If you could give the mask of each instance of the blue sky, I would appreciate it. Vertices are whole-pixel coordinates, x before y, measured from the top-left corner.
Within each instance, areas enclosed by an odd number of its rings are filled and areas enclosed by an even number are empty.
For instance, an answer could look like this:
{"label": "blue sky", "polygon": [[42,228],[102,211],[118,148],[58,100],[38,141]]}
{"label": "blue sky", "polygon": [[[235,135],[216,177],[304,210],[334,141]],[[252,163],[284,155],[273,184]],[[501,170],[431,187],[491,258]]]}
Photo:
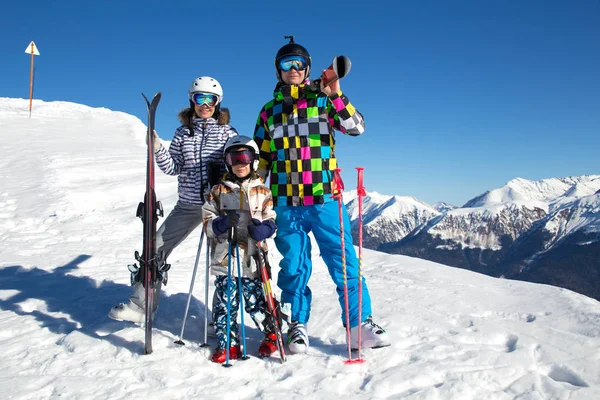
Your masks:
{"label": "blue sky", "polygon": [[359,138],[337,135],[337,151],[347,190],[356,186],[355,166],[365,166],[365,188],[385,194],[408,195],[429,203],[442,200],[456,205],[518,177],[535,180],[546,178],[600,173],[598,159],[600,152],[600,2],[594,0],[560,1],[490,1],[288,2],[246,2],[120,1],[108,0],[101,2],[50,1],[12,2],[3,5],[0,20],[0,97],[29,97],[29,57],[23,50],[33,39],[42,54],[36,58],[35,99],[69,101],[131,113],[145,121],[145,108],[140,93],[164,93],[157,117],[157,132],[169,141],[178,125],[176,113],[187,105],[187,88],[195,77],[205,75],[216,77],[225,89],[223,105],[231,110],[233,126],[242,134],[251,136],[259,109],[269,100],[276,81],[272,58],[285,42],[283,35],[292,35],[312,53],[313,77],[338,54],[348,55],[353,61],[352,72],[342,82],[342,89],[366,119],[367,131]]}

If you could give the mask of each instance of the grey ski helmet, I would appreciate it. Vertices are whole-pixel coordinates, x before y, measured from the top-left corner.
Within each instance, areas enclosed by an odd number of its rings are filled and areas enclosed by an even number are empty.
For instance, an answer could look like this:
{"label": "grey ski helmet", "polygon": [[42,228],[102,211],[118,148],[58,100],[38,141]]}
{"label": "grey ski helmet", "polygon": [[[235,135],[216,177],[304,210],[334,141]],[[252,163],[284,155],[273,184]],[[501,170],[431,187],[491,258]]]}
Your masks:
{"label": "grey ski helmet", "polygon": [[294,42],[294,36],[286,36],[283,38],[289,39],[289,43],[280,48],[277,53],[275,57],[274,63],[276,71],[276,75],[279,82],[282,82],[281,72],[279,68],[279,61],[284,57],[293,55],[300,56],[306,59],[307,65],[305,72],[305,79],[308,79],[310,75],[311,63],[311,58],[309,53],[306,48]]}
{"label": "grey ski helmet", "polygon": [[[259,149],[255,141],[248,137],[239,135],[232,137],[226,142],[223,153],[224,158],[226,158],[227,153],[232,150],[238,148],[246,148],[250,150],[254,153],[254,159],[251,165],[251,169],[254,173],[258,169],[259,159]],[[225,162],[226,167],[228,172],[233,173],[230,166]]]}

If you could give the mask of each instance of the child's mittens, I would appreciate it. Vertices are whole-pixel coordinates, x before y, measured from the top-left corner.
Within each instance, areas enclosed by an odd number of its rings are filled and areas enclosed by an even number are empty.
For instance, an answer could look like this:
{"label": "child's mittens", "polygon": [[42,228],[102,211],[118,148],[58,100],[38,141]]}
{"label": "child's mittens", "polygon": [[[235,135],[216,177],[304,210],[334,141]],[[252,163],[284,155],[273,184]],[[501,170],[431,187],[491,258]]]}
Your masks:
{"label": "child's mittens", "polygon": [[253,240],[257,241],[261,241],[266,239],[272,236],[275,232],[277,228],[274,222],[270,220],[262,221],[262,222],[255,218],[253,218],[248,226],[248,231],[249,235]]}
{"label": "child's mittens", "polygon": [[229,219],[229,215],[224,215],[226,216],[222,216],[215,218],[212,222],[212,229],[216,236],[226,233],[229,227],[230,222]]}

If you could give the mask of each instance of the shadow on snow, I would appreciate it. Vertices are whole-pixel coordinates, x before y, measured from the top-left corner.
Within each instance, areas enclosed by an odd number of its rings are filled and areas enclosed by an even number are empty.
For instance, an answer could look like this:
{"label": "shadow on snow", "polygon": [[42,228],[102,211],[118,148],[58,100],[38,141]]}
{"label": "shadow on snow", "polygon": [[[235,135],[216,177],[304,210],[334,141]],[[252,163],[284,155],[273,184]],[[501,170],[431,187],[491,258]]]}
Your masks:
{"label": "shadow on snow", "polygon": [[[132,352],[138,353],[143,352],[143,342],[139,341],[131,342],[115,334],[119,330],[137,325],[127,322],[112,321],[107,315],[108,311],[121,300],[125,300],[132,290],[130,286],[105,280],[100,283],[89,277],[71,275],[81,263],[92,257],[83,253],[66,264],[49,271],[38,268],[27,268],[16,265],[0,268],[0,290],[18,292],[0,301],[0,309],[10,311],[23,316],[33,316],[40,322],[40,326],[54,333],[65,335],[77,331],[93,338],[106,340],[115,346],[126,348]],[[188,294],[180,293],[169,296],[162,292],[160,308],[154,323],[154,328],[179,336]],[[203,341],[204,303],[192,297],[183,340],[190,338],[199,343]],[[37,298],[45,303],[45,307],[36,306],[33,310],[21,303]],[[52,315],[55,313],[67,314],[68,317]]]}
{"label": "shadow on snow", "polygon": [[[40,322],[40,326],[48,329],[55,334],[66,335],[76,330],[94,339],[105,340],[117,347],[125,348],[134,353],[143,353],[144,344],[142,332],[139,341],[130,341],[116,334],[119,330],[137,325],[127,322],[113,321],[107,315],[109,309],[120,301],[126,300],[131,291],[130,285],[120,284],[106,280],[99,282],[87,276],[77,276],[70,274],[80,267],[78,265],[92,257],[82,253],[71,261],[50,271],[38,268],[27,268],[16,265],[0,268],[0,291],[17,291],[17,293],[0,301],[0,308],[24,316],[33,316]],[[178,339],[187,301],[188,293],[180,293],[168,295],[163,291],[159,307],[153,328],[170,333]],[[204,342],[204,303],[193,296],[190,305],[183,339],[189,347],[196,346]],[[249,355],[255,353],[263,336],[257,328],[248,326],[251,320],[246,314],[246,343]],[[311,337],[311,347],[323,353],[333,355],[340,354],[341,348],[325,344],[320,338]],[[39,307],[29,310],[20,304],[32,299],[38,299],[45,303],[45,309]],[[209,335],[208,342],[214,347],[217,340]],[[68,318],[52,315],[54,313],[68,314]]]}

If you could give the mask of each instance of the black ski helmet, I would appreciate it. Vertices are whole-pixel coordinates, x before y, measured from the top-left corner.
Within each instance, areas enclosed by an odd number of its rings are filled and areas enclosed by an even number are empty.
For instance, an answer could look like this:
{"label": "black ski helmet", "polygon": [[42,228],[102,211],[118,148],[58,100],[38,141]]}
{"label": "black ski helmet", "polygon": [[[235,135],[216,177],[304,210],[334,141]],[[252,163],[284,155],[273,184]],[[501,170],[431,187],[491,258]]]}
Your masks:
{"label": "black ski helmet", "polygon": [[309,79],[311,64],[311,57],[306,48],[294,42],[294,36],[284,36],[285,39],[289,39],[289,43],[280,48],[277,53],[274,61],[276,72],[277,77],[279,82],[282,82],[281,73],[279,66],[279,61],[283,58],[287,56],[295,55],[303,57],[307,60],[307,65],[305,75],[305,79]]}

